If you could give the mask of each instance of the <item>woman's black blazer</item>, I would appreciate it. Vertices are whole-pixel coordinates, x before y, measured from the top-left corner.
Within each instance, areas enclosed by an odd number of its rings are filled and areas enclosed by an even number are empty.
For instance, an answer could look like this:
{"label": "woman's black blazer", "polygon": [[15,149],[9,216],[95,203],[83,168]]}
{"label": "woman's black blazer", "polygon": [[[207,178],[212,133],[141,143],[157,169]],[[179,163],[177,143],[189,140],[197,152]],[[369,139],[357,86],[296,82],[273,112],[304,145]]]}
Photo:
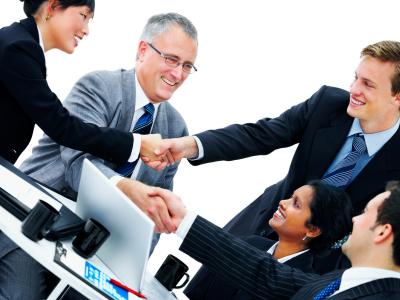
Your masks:
{"label": "woman's black blazer", "polygon": [[64,146],[92,154],[103,159],[117,164],[121,164],[127,161],[131,153],[133,144],[133,137],[131,133],[109,128],[100,128],[91,124],[86,124],[78,118],[70,115],[56,96],[50,89],[46,80],[45,56],[39,42],[39,34],[35,20],[31,17],[0,29],[0,155],[12,163],[14,163],[30,142],[35,124],[39,126],[45,133],[57,143]]}

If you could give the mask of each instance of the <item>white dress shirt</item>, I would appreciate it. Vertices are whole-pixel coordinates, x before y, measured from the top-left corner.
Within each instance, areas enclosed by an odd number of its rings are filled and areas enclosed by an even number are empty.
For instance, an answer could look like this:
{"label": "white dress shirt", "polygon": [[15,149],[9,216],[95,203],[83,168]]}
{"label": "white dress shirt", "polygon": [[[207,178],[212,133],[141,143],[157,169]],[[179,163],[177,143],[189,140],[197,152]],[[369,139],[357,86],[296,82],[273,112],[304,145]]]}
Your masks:
{"label": "white dress shirt", "polygon": [[[283,263],[291,259],[308,251],[310,250],[308,249],[301,251],[293,254],[291,255],[286,256],[276,260],[278,260],[278,262]],[[275,250],[278,245],[279,242],[277,242],[266,252],[272,255],[274,254]]]}
{"label": "white dress shirt", "polygon": [[[145,113],[145,106],[150,103],[142,88],[139,83],[137,79],[136,72],[135,75],[136,97],[135,110],[131,124],[130,131],[132,131],[140,117]],[[133,152],[137,153],[136,159],[139,155],[141,143],[141,134],[134,134],[134,143]],[[136,180],[138,174],[142,163],[141,159],[139,159],[137,164],[130,178]],[[153,104],[155,109],[154,111],[153,122],[150,131],[151,134],[154,123],[156,119],[158,108],[161,103]],[[124,177],[117,175],[110,178],[111,182],[116,185],[120,180],[124,178]]]}
{"label": "white dress shirt", "polygon": [[[176,232],[176,235],[181,238],[184,239],[186,236],[197,216],[197,214],[193,212],[190,211],[189,210],[179,226]],[[300,252],[278,259],[278,262],[283,263],[295,257],[308,251],[310,249],[307,249]],[[272,255],[274,254],[276,247],[277,247],[279,242],[277,242],[266,252]]]}
{"label": "white dress shirt", "polygon": [[194,161],[197,160],[201,160],[204,156],[204,149],[200,140],[197,136],[193,136],[193,137],[195,140],[197,144],[198,150],[199,155],[198,156],[197,158],[187,159],[190,160]]}
{"label": "white dress shirt", "polygon": [[[141,142],[140,135],[137,135],[133,134],[134,138],[134,143],[133,145],[131,154],[128,160],[128,162],[132,162],[136,160],[138,158],[140,150],[141,144]],[[44,47],[44,45],[41,33],[39,27],[37,26],[39,38],[39,43],[43,51],[44,52],[45,52]],[[136,75],[135,73],[135,77],[136,79]],[[135,85],[138,86],[138,84]],[[136,124],[136,123],[137,122],[133,123]],[[136,137],[139,136],[139,138]]]}
{"label": "white dress shirt", "polygon": [[339,290],[332,294],[332,296],[356,286],[364,284],[371,281],[386,278],[400,278],[400,273],[398,272],[388,270],[384,269],[363,267],[355,267],[347,270],[343,273],[342,278],[341,284]]}
{"label": "white dress shirt", "polygon": [[44,52],[45,52],[44,47],[44,46],[41,33],[39,28],[37,25],[39,37],[39,43],[43,51]]}

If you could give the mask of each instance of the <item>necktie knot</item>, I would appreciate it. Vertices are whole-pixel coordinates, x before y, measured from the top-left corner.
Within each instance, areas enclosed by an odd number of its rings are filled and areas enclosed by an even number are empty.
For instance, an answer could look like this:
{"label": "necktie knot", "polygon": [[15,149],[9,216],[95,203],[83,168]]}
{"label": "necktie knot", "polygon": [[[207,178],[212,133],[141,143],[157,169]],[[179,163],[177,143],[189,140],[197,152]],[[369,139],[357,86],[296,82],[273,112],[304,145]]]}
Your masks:
{"label": "necktie knot", "polygon": [[364,138],[364,136],[360,136],[360,134],[357,134],[354,138],[352,146],[355,151],[361,154],[366,151],[366,144]]}
{"label": "necktie knot", "polygon": [[349,154],[330,171],[326,174],[324,176],[322,179],[323,182],[336,186],[344,190],[349,184],[354,169],[358,161],[361,156],[367,149],[365,141],[363,136],[360,136],[360,134],[356,134],[353,139],[352,148]]}
{"label": "necktie knot", "polygon": [[135,125],[134,129],[132,131],[133,133],[144,134],[149,134],[150,132],[151,126],[153,122],[154,113],[155,109],[153,104],[149,103],[144,107],[145,113],[140,117]]}
{"label": "necktie knot", "polygon": [[144,107],[146,111],[152,115],[154,115],[154,113],[155,109],[153,104],[151,103],[149,103]]}

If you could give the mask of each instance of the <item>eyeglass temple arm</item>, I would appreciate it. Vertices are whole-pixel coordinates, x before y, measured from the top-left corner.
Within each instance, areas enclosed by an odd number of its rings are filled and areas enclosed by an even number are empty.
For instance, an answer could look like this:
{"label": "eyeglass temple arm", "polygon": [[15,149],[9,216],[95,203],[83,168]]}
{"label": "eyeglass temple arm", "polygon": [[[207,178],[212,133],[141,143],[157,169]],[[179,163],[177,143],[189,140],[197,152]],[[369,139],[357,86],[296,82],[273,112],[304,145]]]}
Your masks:
{"label": "eyeglass temple arm", "polygon": [[166,58],[163,54],[152,45],[149,43],[147,44],[152,48],[164,58]]}

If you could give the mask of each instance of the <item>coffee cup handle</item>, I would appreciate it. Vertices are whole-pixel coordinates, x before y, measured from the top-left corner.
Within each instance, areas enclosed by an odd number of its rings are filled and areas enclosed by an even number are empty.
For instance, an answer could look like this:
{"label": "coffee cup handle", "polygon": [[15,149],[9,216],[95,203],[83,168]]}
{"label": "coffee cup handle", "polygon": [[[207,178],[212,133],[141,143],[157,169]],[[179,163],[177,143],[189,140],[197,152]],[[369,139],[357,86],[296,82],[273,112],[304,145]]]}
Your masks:
{"label": "coffee cup handle", "polygon": [[186,280],[185,281],[182,285],[174,287],[176,288],[174,289],[179,289],[183,287],[187,284],[190,279],[190,278],[189,274],[185,273],[184,275],[186,276]]}

